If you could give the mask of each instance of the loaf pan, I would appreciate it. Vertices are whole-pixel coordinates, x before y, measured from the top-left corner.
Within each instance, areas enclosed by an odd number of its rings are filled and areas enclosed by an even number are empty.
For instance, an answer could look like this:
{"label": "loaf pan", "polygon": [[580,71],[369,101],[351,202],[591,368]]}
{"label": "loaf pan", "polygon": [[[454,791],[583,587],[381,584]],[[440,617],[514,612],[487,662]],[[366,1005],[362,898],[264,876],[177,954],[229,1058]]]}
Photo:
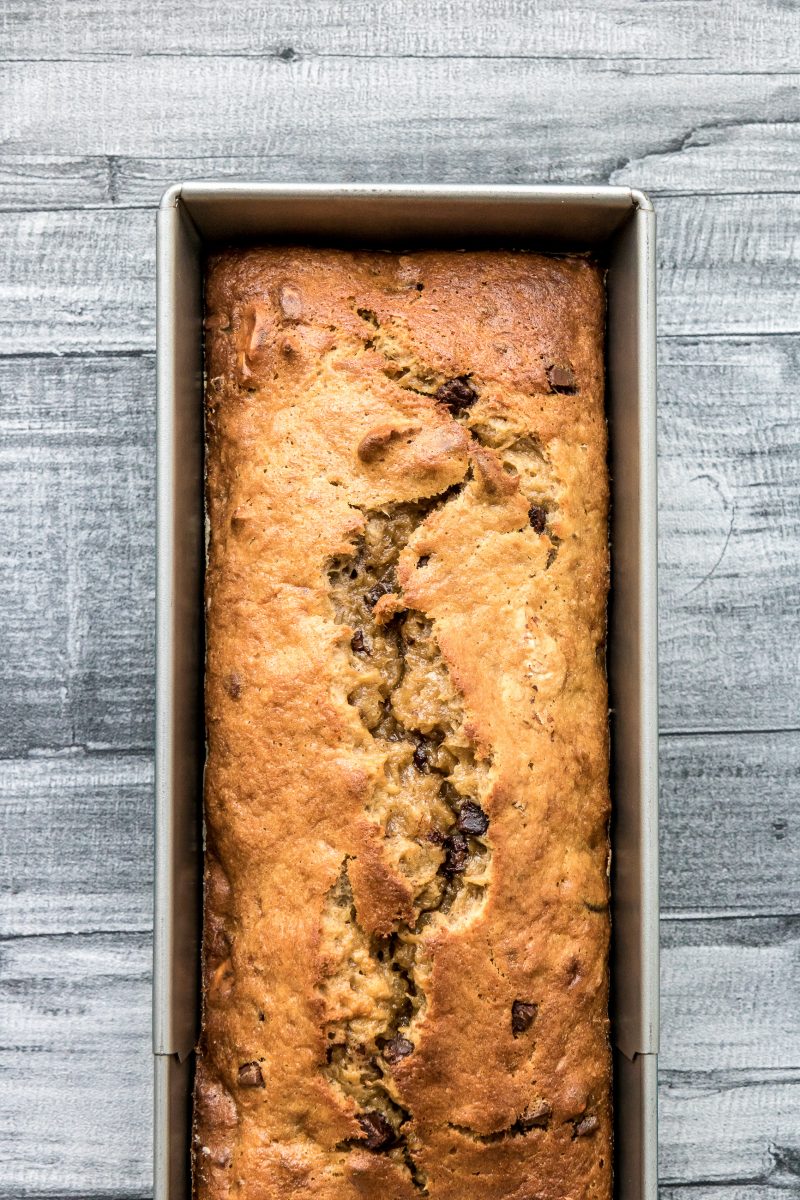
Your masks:
{"label": "loaf pan", "polygon": [[656,1082],[658,1011],[655,341],[655,213],[643,193],[617,187],[294,186],[197,182],[174,186],[164,196],[158,214],[158,487],[156,826],[154,986],[155,1119],[155,1200],[181,1200],[191,1194],[190,1153],[193,1054],[199,1023],[201,918],[203,726],[203,577],[204,561],[202,272],[207,249],[230,242],[278,242],[378,248],[493,247],[590,252],[608,267],[607,410],[610,432],[612,573],[608,655],[612,732],[612,1033],[615,1083],[615,1193],[619,1200],[657,1200]]}

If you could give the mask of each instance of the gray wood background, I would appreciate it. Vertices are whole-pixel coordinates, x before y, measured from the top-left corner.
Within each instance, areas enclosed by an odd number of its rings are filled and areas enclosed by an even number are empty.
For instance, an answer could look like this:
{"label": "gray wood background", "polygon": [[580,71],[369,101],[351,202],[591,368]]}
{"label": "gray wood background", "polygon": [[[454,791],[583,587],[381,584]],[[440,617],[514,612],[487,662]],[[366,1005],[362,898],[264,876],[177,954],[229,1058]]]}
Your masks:
{"label": "gray wood background", "polygon": [[247,8],[204,0],[3,0],[0,4],[0,629],[0,752],[4,802],[0,841],[0,1197],[138,1200],[151,1194],[150,1032],[154,555],[154,208],[166,185],[190,177],[336,181],[615,182],[649,190],[659,213],[661,676],[663,871],[663,1049],[660,1093],[662,1190],[668,1200],[779,1200],[800,1193],[800,721],[798,715],[800,608],[800,186],[797,0],[482,0],[281,0]]}

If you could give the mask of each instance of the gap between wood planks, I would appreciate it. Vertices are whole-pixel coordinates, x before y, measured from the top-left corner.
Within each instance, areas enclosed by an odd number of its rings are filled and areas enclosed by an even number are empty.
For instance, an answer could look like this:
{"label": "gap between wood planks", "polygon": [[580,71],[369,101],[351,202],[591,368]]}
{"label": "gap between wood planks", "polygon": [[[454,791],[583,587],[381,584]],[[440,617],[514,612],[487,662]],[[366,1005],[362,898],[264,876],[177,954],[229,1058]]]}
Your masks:
{"label": "gap between wood planks", "polygon": [[155,748],[153,743],[128,746],[103,744],[71,743],[56,746],[40,745],[33,746],[5,755],[0,748],[0,764],[19,764],[39,760],[49,761],[56,760],[64,760],[74,757],[101,758],[140,759],[153,761],[155,756]]}
{"label": "gap between wood planks", "polygon": [[761,727],[750,727],[743,725],[732,728],[717,728],[712,730],[696,729],[665,729],[659,728],[658,734],[659,738],[680,738],[716,736],[737,736],[743,734],[754,735],[752,736],[779,734],[795,734],[800,733],[800,727],[790,726],[780,726],[767,728]]}
{"label": "gap between wood planks", "polygon": [[[8,754],[0,746],[0,764],[26,763],[34,759],[56,759],[76,755],[103,757],[133,757],[152,759],[155,753],[154,742],[128,745],[116,745],[101,743],[65,743],[57,745],[37,744],[19,748]],[[800,733],[800,727],[784,726],[761,728],[743,725],[735,728],[703,728],[676,730],[672,729],[658,729],[659,740],[671,739],[708,738],[747,736],[795,735]]]}
{"label": "gap between wood planks", "polygon": [[[677,910],[660,910],[659,925],[665,926],[672,923],[704,925],[708,923],[730,921],[755,923],[772,920],[797,920],[800,916],[800,908],[793,911],[769,912],[771,913],[733,910],[716,912],[712,910],[683,911]],[[0,946],[52,939],[85,940],[101,937],[112,937],[117,940],[132,937],[153,937],[153,926],[137,928],[127,927],[123,929],[49,930],[37,932],[23,932],[8,934],[0,934]],[[800,1064],[797,1069],[800,1073]]]}
{"label": "gap between wood planks", "polygon": [[708,13],[706,5],[662,2],[643,6],[632,0],[610,0],[600,8],[566,8],[556,0],[499,0],[487,11],[474,3],[454,4],[449,0],[385,0],[381,4],[334,0],[319,7],[274,1],[267,14],[254,14],[251,22],[226,22],[207,0],[190,5],[181,0],[131,20],[124,7],[107,0],[46,7],[33,0],[18,0],[6,23],[5,55],[85,58],[85,26],[91,17],[91,44],[94,55],[140,57],[154,51],[186,56],[205,55],[210,46],[218,54],[260,54],[290,62],[302,56],[464,56],[468,58],[531,57],[703,62],[710,68],[726,64],[735,69],[795,67],[786,39],[791,29],[791,13],[763,0],[732,0]]}
{"label": "gap between wood planks", "polygon": [[15,1187],[8,1191],[0,1186],[0,1200],[61,1200],[61,1196],[76,1200],[153,1200],[153,1188],[141,1190],[130,1191],[113,1188],[106,1191],[88,1190],[81,1188],[62,1188],[52,1191],[36,1191],[23,1187]]}
{"label": "gap between wood planks", "polygon": [[[38,213],[67,214],[86,212],[111,212],[123,214],[127,212],[156,211],[158,204],[158,196],[150,202],[133,203],[129,202],[117,203],[110,198],[107,203],[46,204],[3,206],[0,202],[0,212],[9,215],[34,215]],[[647,188],[647,192],[651,199],[683,199],[698,196],[710,199],[721,199],[745,196],[756,199],[760,197],[768,198],[794,197],[800,194],[799,189],[766,189],[762,191],[750,189],[705,191],[701,193],[681,190],[659,190]],[[399,181],[387,181],[386,186],[423,186],[421,181],[412,179]],[[601,186],[628,186],[624,185],[609,185],[607,177],[599,177],[586,183],[586,187]],[[246,178],[226,175],[220,178],[227,183],[240,182],[244,185],[251,181]],[[725,337],[729,334],[704,331],[704,336]],[[658,337],[686,337],[685,333],[665,333]],[[337,186],[337,181],[308,180],[323,185],[328,181],[331,187]],[[783,331],[783,336],[794,336],[794,331]],[[361,180],[349,181],[345,184],[356,186]],[[520,186],[536,186],[535,182],[518,184]],[[9,157],[3,165],[11,165],[13,160]],[[259,181],[281,183],[280,179]],[[518,186],[516,180],[508,186]],[[765,336],[782,336],[778,333]],[[736,336],[748,336],[737,332]]]}
{"label": "gap between wood planks", "polygon": [[[84,360],[90,362],[106,359],[155,360],[157,351],[151,347],[109,348],[98,347],[98,350],[80,349],[48,350],[25,349],[8,351],[0,349],[0,361],[37,360]],[[800,334],[800,329],[771,332],[762,330],[738,332],[704,332],[697,335],[697,339],[725,342],[788,339],[796,339]],[[693,341],[692,333],[659,333],[657,339],[659,343],[671,341]],[[755,729],[751,732],[797,732],[794,728],[788,727],[784,729]],[[676,729],[663,732],[681,736],[688,731]],[[62,212],[82,211],[66,209]],[[726,732],[739,732],[742,730],[731,730]]]}
{"label": "gap between wood planks", "polygon": [[153,937],[153,925],[147,927],[118,929],[105,929],[46,931],[9,934],[0,934],[0,945],[38,940],[55,939],[82,939],[102,937],[111,937],[115,939],[123,939],[129,937]]}
{"label": "gap between wood planks", "polygon": [[678,69],[664,72],[670,74],[700,74],[705,77],[762,75],[772,77],[797,76],[798,70],[790,68],[727,68],[687,70],[682,67],[687,63],[709,63],[708,57],[691,55],[665,56],[638,54],[619,54],[613,57],[606,54],[547,53],[496,53],[389,52],[377,53],[346,51],[296,50],[290,46],[247,51],[203,50],[196,48],[188,52],[180,50],[168,51],[153,50],[88,52],[80,54],[53,56],[43,54],[33,57],[0,54],[0,63],[27,64],[59,64],[110,63],[135,60],[247,60],[261,62],[276,60],[290,67],[292,63],[322,61],[364,61],[477,62],[526,63],[550,62],[603,64],[608,73],[625,73],[633,66],[644,68],[662,64],[679,64]]}
{"label": "gap between wood planks", "polygon": [[800,905],[794,909],[789,908],[778,910],[766,911],[727,909],[684,909],[661,907],[659,911],[660,923],[665,924],[669,922],[679,923],[725,921],[794,920],[800,917]]}
{"label": "gap between wood planks", "polygon": [[704,1071],[659,1069],[659,1085],[664,1088],[678,1088],[697,1085],[698,1079],[702,1080],[702,1086],[709,1090],[719,1087],[728,1091],[739,1088],[746,1088],[754,1085],[768,1083],[794,1085],[800,1083],[800,1064],[796,1066],[773,1068],[730,1068],[703,1070]]}

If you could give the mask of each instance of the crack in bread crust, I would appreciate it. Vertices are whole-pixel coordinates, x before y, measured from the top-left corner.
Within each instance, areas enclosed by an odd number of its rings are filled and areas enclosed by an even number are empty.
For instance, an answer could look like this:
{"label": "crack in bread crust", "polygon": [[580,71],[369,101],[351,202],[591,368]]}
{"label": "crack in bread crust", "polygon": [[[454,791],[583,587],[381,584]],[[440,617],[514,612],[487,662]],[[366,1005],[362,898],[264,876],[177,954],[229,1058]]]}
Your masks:
{"label": "crack in bread crust", "polygon": [[338,881],[328,894],[323,915],[321,957],[332,965],[320,988],[332,1017],[324,1023],[328,1043],[326,1077],[365,1114],[378,1113],[391,1126],[393,1143],[379,1146],[407,1164],[415,1186],[425,1191],[424,1178],[413,1163],[411,1112],[400,1103],[391,1073],[391,1048],[400,1039],[407,1055],[413,1053],[412,1033],[424,1014],[426,999],[418,963],[427,954],[422,931],[444,920],[459,921],[479,912],[489,880],[491,853],[479,789],[491,767],[487,759],[479,762],[465,728],[463,705],[436,644],[432,621],[402,604],[385,620],[375,612],[398,592],[396,571],[399,555],[432,511],[441,509],[450,495],[392,507],[388,511],[365,513],[365,531],[350,554],[330,568],[331,596],[337,622],[349,627],[351,654],[358,681],[348,697],[383,758],[383,771],[365,810],[380,828],[389,868],[409,886],[413,917],[384,937],[368,936],[359,925],[345,858]]}

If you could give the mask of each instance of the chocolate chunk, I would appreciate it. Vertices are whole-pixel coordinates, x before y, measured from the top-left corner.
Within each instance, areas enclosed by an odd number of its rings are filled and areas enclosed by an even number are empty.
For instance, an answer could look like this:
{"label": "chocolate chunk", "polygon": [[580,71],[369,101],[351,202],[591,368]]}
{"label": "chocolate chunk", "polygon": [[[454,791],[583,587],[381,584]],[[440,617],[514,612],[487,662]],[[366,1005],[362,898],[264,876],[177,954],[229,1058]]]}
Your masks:
{"label": "chocolate chunk", "polygon": [[427,751],[424,744],[418,744],[415,748],[413,754],[413,762],[416,768],[421,771],[428,769],[429,763]]}
{"label": "chocolate chunk", "polygon": [[238,1083],[240,1087],[247,1088],[264,1088],[265,1084],[259,1063],[254,1061],[241,1065],[238,1070]]}
{"label": "chocolate chunk", "polygon": [[416,565],[417,569],[421,569],[427,566],[430,560],[430,555],[422,555],[418,560]]}
{"label": "chocolate chunk", "polygon": [[427,840],[432,844],[441,846],[445,844],[446,838],[442,832],[434,829],[427,834]]}
{"label": "chocolate chunk", "polygon": [[414,1044],[409,1040],[397,1033],[383,1048],[383,1056],[386,1061],[393,1064],[412,1054],[414,1050]]}
{"label": "chocolate chunk", "polygon": [[457,832],[444,839],[445,859],[442,869],[446,875],[452,875],[464,872],[467,864],[469,849],[467,838],[463,833]]}
{"label": "chocolate chunk", "polygon": [[536,534],[542,534],[545,530],[547,518],[547,513],[545,509],[538,505],[533,505],[529,508],[528,515],[530,524]]}
{"label": "chocolate chunk", "polygon": [[363,630],[357,629],[354,633],[351,639],[351,649],[357,653],[369,654],[370,652],[364,636]]}
{"label": "chocolate chunk", "polygon": [[489,819],[480,806],[472,801],[466,801],[460,808],[457,824],[459,829],[462,833],[478,837],[486,833],[489,826]]}
{"label": "chocolate chunk", "polygon": [[513,1034],[516,1036],[527,1031],[531,1025],[535,1017],[538,1010],[538,1005],[532,1002],[519,1000],[515,1000],[512,1005],[511,1021]]}
{"label": "chocolate chunk", "polygon": [[551,365],[547,370],[548,381],[553,392],[564,393],[573,393],[577,390],[575,377],[571,366],[567,365]]}
{"label": "chocolate chunk", "polygon": [[522,1129],[526,1130],[534,1128],[546,1128],[552,1115],[552,1107],[546,1100],[541,1100],[530,1105],[519,1117],[519,1124]]}
{"label": "chocolate chunk", "polygon": [[364,596],[365,603],[372,609],[383,596],[389,594],[392,590],[390,583],[382,580],[373,586]]}
{"label": "chocolate chunk", "polygon": [[372,1110],[359,1114],[356,1118],[364,1133],[364,1140],[368,1149],[372,1151],[379,1151],[391,1148],[395,1144],[396,1136],[394,1129],[387,1119],[379,1112]]}
{"label": "chocolate chunk", "polygon": [[575,1125],[574,1137],[579,1137],[588,1136],[596,1132],[599,1126],[598,1118],[592,1114],[585,1117]]}
{"label": "chocolate chunk", "polygon": [[435,395],[436,400],[446,406],[452,413],[457,414],[471,407],[478,398],[478,394],[467,376],[460,376],[448,380],[440,386]]}
{"label": "chocolate chunk", "polygon": [[242,688],[242,681],[240,676],[234,672],[227,676],[225,680],[225,686],[228,693],[233,699],[237,699],[241,696]]}

